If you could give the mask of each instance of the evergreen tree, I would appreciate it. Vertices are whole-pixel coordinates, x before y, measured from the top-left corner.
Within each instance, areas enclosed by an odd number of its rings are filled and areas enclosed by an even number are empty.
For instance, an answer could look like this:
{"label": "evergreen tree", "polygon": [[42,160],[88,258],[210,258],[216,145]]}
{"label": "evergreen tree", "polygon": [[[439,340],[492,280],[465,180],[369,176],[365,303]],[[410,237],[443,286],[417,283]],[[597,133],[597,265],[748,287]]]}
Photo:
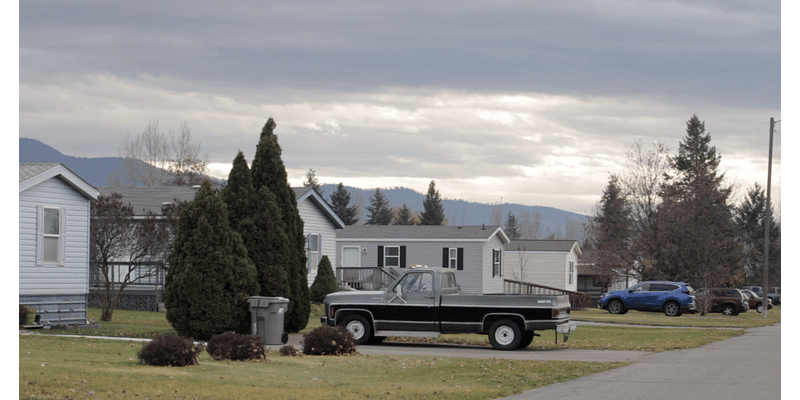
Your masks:
{"label": "evergreen tree", "polygon": [[313,189],[317,191],[321,196],[324,193],[319,182],[315,175],[315,170],[309,168],[302,186],[314,188]]}
{"label": "evergreen tree", "polygon": [[639,274],[634,270],[635,264],[629,253],[631,242],[631,232],[632,224],[629,207],[623,193],[616,175],[612,175],[603,193],[595,216],[590,220],[589,231],[593,241],[591,245],[594,249],[594,261],[600,273],[600,279],[610,284],[612,276],[625,272],[627,276],[638,278]]}
{"label": "evergreen tree", "polygon": [[370,198],[370,206],[366,207],[369,212],[368,218],[366,224],[369,225],[389,225],[393,218],[393,213],[388,199],[381,192],[377,187],[374,196]]}
{"label": "evergreen tree", "polygon": [[347,226],[352,225],[358,222],[358,209],[356,205],[350,206],[351,196],[342,183],[339,183],[335,192],[330,197],[331,203],[331,207]]}
{"label": "evergreen tree", "polygon": [[173,251],[169,258],[170,265],[165,284],[165,305],[167,309],[167,319],[179,334],[199,340],[208,340],[212,335],[234,330],[241,333],[249,333],[249,318],[247,298],[259,292],[255,267],[249,259],[240,235],[230,228],[226,205],[219,196],[213,194],[210,185],[207,181],[202,185],[193,201],[186,205],[181,214]]}
{"label": "evergreen tree", "polygon": [[310,288],[310,300],[316,303],[320,303],[324,302],[325,296],[330,293],[338,291],[338,286],[332,266],[327,255],[323,255],[317,269],[317,274]]}
{"label": "evergreen tree", "polygon": [[286,262],[283,250],[288,246],[288,241],[274,196],[268,189],[263,188],[258,194],[253,186],[251,174],[241,150],[234,161],[228,180],[228,184],[221,194],[227,206],[231,227],[240,234],[247,249],[249,257],[256,267],[261,296],[288,297],[289,293],[288,278],[285,269]]}
{"label": "evergreen tree", "polygon": [[273,119],[269,118],[262,130],[251,170],[254,188],[267,205],[267,192],[271,192],[274,196],[288,241],[288,246],[283,249],[275,249],[274,253],[284,255],[284,269],[287,273],[289,289],[288,297],[290,301],[289,310],[284,319],[286,332],[298,332],[307,326],[310,311],[305,248],[305,238],[303,232],[303,222],[299,215],[295,193],[288,183],[288,177],[281,156],[281,149],[278,143],[278,139],[274,132],[276,125]]}
{"label": "evergreen tree", "polygon": [[416,225],[416,218],[412,210],[408,208],[407,204],[403,204],[403,206],[399,209],[393,222],[394,225]]}
{"label": "evergreen tree", "polygon": [[507,218],[505,223],[504,230],[510,239],[517,239],[521,236],[519,227],[517,221],[516,216],[509,211]]}
{"label": "evergreen tree", "polygon": [[420,216],[419,225],[445,225],[445,216],[439,192],[435,187],[435,181],[432,180],[429,185],[428,191],[426,195],[426,198],[423,203],[424,209]]}
{"label": "evergreen tree", "polygon": [[781,229],[780,223],[775,220],[772,205],[766,214],[766,196],[764,191],[756,182],[755,187],[749,190],[747,196],[742,203],[735,211],[734,222],[739,235],[739,239],[744,251],[742,263],[745,270],[747,283],[759,286],[763,283],[763,274],[765,227],[766,217],[770,222],[770,230],[769,261],[770,273],[769,282],[780,285],[780,263],[781,259],[780,238]]}
{"label": "evergreen tree", "polygon": [[657,246],[655,250],[653,275],[643,278],[690,281],[699,286],[738,286],[736,274],[741,256],[741,248],[736,242],[736,231],[733,225],[732,207],[729,203],[731,188],[723,184],[723,175],[717,173],[720,160],[714,147],[709,145],[711,137],[705,130],[704,124],[695,115],[687,123],[686,136],[680,144],[678,155],[669,160],[674,174],[668,174],[661,191],[662,202],[657,209]]}

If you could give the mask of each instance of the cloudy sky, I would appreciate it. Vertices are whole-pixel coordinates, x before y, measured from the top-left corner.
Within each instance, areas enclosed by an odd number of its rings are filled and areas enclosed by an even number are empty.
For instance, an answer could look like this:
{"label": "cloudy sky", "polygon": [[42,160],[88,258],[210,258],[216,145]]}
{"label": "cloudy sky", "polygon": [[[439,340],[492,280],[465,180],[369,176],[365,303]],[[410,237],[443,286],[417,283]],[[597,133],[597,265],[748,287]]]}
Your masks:
{"label": "cloudy sky", "polygon": [[[635,142],[664,142],[674,155],[685,132],[685,122],[695,114],[704,122],[722,159],[722,168],[740,195],[757,182],[766,187],[769,117],[781,120],[781,4],[779,0],[662,1],[268,1],[25,1],[19,3],[19,136],[40,140],[65,154],[83,157],[115,156],[126,135],[137,135],[155,118],[164,131],[178,130],[184,120],[210,157],[214,175],[225,177],[239,149],[251,162],[262,126],[272,116],[291,182],[298,185],[311,167],[322,183],[339,183],[366,188],[403,186],[424,192],[432,179],[444,198],[550,206],[581,213],[592,213],[610,174],[623,171],[626,153]],[[781,198],[781,135],[776,133],[772,196]]]}

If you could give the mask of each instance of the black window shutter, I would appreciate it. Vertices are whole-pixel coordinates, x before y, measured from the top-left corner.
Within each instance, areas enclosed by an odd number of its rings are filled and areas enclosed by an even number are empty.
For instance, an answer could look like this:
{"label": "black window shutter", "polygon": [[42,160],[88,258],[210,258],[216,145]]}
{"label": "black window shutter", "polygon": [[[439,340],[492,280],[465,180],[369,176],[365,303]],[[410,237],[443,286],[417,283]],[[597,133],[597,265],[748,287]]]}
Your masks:
{"label": "black window shutter", "polygon": [[379,267],[383,267],[384,250],[384,246],[378,246],[378,253],[377,258],[378,256],[377,265]]}
{"label": "black window shutter", "polygon": [[406,266],[406,246],[400,246],[400,266],[401,268],[405,268]]}
{"label": "black window shutter", "polygon": [[443,262],[442,267],[444,268],[448,268],[449,266],[449,248],[445,248],[447,247],[443,248]]}
{"label": "black window shutter", "polygon": [[457,270],[463,270],[463,261],[464,249],[462,248],[458,248],[457,251]]}

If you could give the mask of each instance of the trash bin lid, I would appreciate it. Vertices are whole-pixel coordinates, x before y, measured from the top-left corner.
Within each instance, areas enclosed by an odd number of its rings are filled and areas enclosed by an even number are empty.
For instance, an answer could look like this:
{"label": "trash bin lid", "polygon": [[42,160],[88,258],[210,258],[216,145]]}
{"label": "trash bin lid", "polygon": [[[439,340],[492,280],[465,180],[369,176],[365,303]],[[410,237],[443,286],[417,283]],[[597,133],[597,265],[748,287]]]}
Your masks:
{"label": "trash bin lid", "polygon": [[268,307],[273,304],[288,304],[289,299],[281,297],[271,297],[257,296],[253,296],[248,299],[248,303],[251,308],[255,308]]}

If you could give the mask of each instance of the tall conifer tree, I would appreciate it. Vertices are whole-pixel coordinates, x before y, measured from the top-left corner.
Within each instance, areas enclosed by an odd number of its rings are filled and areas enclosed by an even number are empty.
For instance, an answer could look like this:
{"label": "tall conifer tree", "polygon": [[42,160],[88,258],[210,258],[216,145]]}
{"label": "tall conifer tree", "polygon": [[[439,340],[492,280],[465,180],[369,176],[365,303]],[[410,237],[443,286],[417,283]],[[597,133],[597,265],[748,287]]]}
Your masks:
{"label": "tall conifer tree", "polygon": [[249,334],[249,319],[247,298],[259,292],[255,268],[247,255],[247,251],[239,234],[230,228],[226,205],[219,196],[213,194],[210,185],[206,180],[202,185],[193,201],[186,205],[181,214],[173,251],[169,257],[170,267],[165,284],[165,305],[167,309],[167,319],[175,330],[182,335],[200,340],[208,340],[212,335],[230,331]]}
{"label": "tall conifer tree", "polygon": [[347,226],[352,225],[358,222],[358,209],[356,205],[350,206],[351,196],[350,194],[344,186],[343,183],[339,183],[335,192],[330,195],[331,205],[332,208]]}
{"label": "tall conifer tree", "polygon": [[374,195],[370,199],[370,206],[366,207],[369,213],[366,223],[368,225],[388,225],[392,222],[393,216],[393,212],[390,206],[389,200],[385,196],[380,190],[379,188],[376,188]]}
{"label": "tall conifer tree", "polygon": [[281,149],[274,131],[276,124],[273,119],[269,118],[262,130],[251,170],[254,187],[259,195],[266,195],[262,188],[266,189],[273,194],[282,219],[288,242],[288,247],[282,252],[286,257],[284,266],[288,277],[290,306],[289,311],[284,317],[285,329],[289,332],[298,332],[307,326],[310,311],[309,290],[308,286],[305,247],[305,238],[303,232],[303,222],[299,215],[295,193],[288,183],[288,177],[281,156]]}
{"label": "tall conifer tree", "polygon": [[424,210],[420,216],[419,225],[445,225],[445,217],[440,195],[438,191],[435,187],[435,181],[432,180],[429,185],[428,191],[426,195],[426,198],[423,203]]}

